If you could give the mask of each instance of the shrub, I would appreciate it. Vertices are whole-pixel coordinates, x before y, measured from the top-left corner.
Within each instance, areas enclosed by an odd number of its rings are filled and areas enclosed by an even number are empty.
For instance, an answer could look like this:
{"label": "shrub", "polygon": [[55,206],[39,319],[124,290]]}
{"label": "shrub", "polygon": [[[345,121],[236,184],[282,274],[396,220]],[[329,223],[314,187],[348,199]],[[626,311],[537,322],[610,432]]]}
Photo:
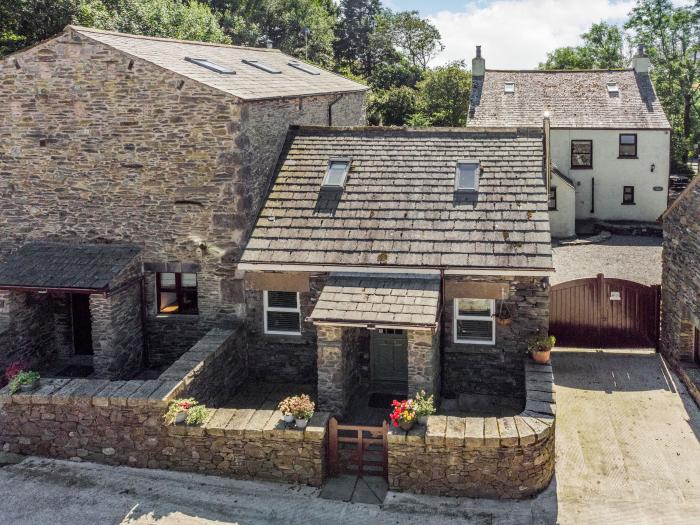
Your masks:
{"label": "shrub", "polygon": [[20,371],[12,377],[9,384],[10,386],[10,392],[13,394],[19,390],[21,385],[30,384],[40,379],[39,373],[32,371]]}
{"label": "shrub", "polygon": [[185,399],[177,399],[170,402],[168,410],[164,416],[164,420],[167,425],[171,425],[175,423],[175,419],[178,414],[184,412],[188,412],[185,421],[187,425],[200,425],[205,419],[208,413],[208,409],[204,405],[200,405],[194,398],[187,398]]}
{"label": "shrub", "polygon": [[548,336],[540,335],[528,341],[528,350],[531,352],[545,352],[551,350],[556,343],[556,338],[551,335]]}
{"label": "shrub", "polygon": [[390,415],[393,426],[398,427],[400,423],[415,421],[416,417],[416,412],[414,406],[414,401],[411,399],[399,401],[394,399],[392,402],[393,410]]}
{"label": "shrub", "polygon": [[434,397],[432,394],[428,395],[425,390],[421,390],[416,396],[414,402],[414,406],[416,417],[420,417],[429,416],[436,412]]}
{"label": "shrub", "polygon": [[[310,419],[313,415],[315,408],[315,404],[307,394],[303,394],[296,396],[292,396],[285,399],[279,404],[279,408],[283,413],[292,415],[296,419]],[[285,412],[286,409],[289,412]]]}

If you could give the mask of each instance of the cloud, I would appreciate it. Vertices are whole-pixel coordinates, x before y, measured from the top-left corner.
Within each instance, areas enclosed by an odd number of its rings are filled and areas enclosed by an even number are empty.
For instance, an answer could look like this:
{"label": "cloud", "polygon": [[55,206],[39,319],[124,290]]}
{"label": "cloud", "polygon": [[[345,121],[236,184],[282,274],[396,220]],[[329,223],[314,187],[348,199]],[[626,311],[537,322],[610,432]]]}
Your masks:
{"label": "cloud", "polygon": [[580,44],[580,36],[594,23],[604,20],[611,23],[622,24],[635,4],[635,0],[620,0],[612,3],[607,0],[497,0],[488,3],[480,2],[466,6],[464,11],[441,11],[430,17],[441,33],[446,49],[434,62],[435,66],[453,60],[466,60],[468,65],[474,55],[475,45],[480,44],[488,68],[519,69],[535,68],[539,62],[544,61],[547,53],[558,47]]}

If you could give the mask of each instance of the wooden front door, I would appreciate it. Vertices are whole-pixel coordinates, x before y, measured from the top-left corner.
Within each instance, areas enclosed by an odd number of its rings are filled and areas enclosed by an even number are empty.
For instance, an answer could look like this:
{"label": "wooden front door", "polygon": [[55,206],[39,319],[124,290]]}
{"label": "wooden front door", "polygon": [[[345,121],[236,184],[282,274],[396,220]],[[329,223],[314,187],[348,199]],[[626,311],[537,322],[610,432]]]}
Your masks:
{"label": "wooden front door", "polygon": [[71,298],[72,308],[73,338],[75,355],[93,355],[91,320],[89,301],[89,295],[83,294],[72,294]]}
{"label": "wooden front door", "polygon": [[408,378],[407,349],[407,339],[405,331],[401,330],[387,329],[378,329],[371,332],[370,363],[371,361],[371,378],[373,383],[406,383]]}

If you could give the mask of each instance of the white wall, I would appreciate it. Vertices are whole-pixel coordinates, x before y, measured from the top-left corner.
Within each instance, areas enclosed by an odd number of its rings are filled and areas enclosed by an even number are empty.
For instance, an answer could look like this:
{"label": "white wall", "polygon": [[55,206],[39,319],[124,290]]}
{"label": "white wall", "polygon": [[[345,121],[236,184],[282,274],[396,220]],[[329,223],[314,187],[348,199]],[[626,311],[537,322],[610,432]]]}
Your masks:
{"label": "white wall", "polygon": [[552,237],[559,238],[566,238],[575,236],[575,190],[571,185],[553,172],[551,185],[557,189],[557,210],[550,210],[550,228]]}
{"label": "white wall", "polygon": [[[576,219],[595,218],[609,220],[656,221],[666,208],[669,170],[670,132],[663,130],[623,130],[551,129],[552,160],[561,172],[573,180],[576,186]],[[593,140],[593,169],[571,169],[570,162],[571,140]],[[636,133],[638,137],[638,159],[619,159],[619,133]],[[635,186],[635,205],[622,205],[623,186]],[[591,178],[595,178],[595,212],[591,213]],[[653,187],[661,187],[662,191],[654,191]],[[655,167],[653,174],[650,168],[653,163]]]}

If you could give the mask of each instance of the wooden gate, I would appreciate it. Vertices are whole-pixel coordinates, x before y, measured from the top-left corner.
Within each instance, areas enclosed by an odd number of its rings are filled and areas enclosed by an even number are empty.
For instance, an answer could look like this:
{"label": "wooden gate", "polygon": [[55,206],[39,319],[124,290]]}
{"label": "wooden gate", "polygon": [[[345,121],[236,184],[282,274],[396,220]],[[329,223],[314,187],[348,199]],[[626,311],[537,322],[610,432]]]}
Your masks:
{"label": "wooden gate", "polygon": [[328,445],[328,453],[329,475],[334,476],[344,473],[363,475],[380,475],[387,479],[388,473],[387,445],[388,425],[386,420],[381,427],[350,425],[339,424],[335,418],[331,418],[329,422]]}
{"label": "wooden gate", "polygon": [[550,296],[550,333],[556,336],[558,344],[563,346],[639,348],[644,347],[658,347],[660,316],[660,286],[646,286],[635,282],[618,279],[606,279],[601,273],[595,278],[575,280],[552,286]]}

